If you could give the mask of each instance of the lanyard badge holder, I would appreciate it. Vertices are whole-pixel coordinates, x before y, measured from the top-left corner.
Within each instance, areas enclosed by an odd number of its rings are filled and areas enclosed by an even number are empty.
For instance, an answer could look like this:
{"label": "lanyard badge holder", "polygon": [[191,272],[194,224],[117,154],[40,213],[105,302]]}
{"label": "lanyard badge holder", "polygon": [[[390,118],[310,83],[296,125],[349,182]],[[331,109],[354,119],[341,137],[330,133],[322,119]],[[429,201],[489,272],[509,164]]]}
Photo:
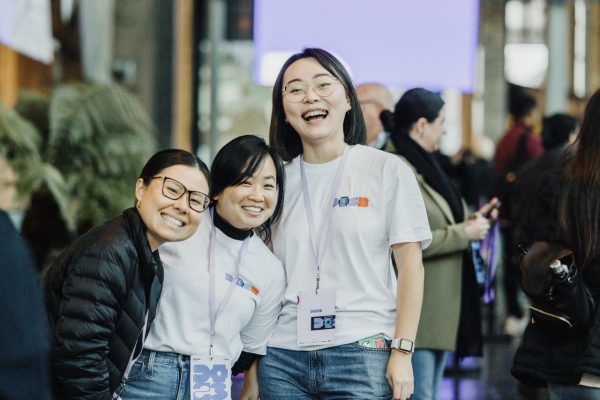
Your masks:
{"label": "lanyard badge holder", "polygon": [[333,203],[340,184],[349,154],[349,147],[346,143],[335,177],[328,208],[326,212],[321,232],[318,238],[316,231],[303,159],[301,155],[300,165],[303,195],[309,228],[311,243],[317,264],[316,283],[315,290],[303,290],[298,292],[297,317],[297,343],[298,347],[335,343],[335,289],[320,289],[320,277],[321,265],[326,245],[333,207]]}
{"label": "lanyard badge holder", "polygon": [[231,399],[231,355],[215,355],[213,349],[214,345],[215,327],[216,320],[230,300],[238,280],[240,270],[243,264],[249,242],[249,236],[243,241],[237,272],[228,287],[218,309],[215,310],[216,262],[216,254],[215,250],[216,240],[216,228],[214,224],[214,216],[211,212],[213,219],[210,248],[209,263],[209,312],[210,324],[209,355],[191,355],[190,360],[190,385],[191,399]]}

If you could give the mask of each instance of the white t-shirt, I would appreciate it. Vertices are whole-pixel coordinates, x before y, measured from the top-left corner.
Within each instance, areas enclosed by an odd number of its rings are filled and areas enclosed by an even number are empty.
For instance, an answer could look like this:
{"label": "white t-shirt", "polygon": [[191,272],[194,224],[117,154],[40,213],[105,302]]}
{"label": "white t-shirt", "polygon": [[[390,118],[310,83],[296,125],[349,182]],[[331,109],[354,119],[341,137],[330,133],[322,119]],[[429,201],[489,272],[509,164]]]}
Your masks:
{"label": "white t-shirt", "polygon": [[[210,214],[207,210],[197,231],[190,239],[182,242],[166,243],[159,250],[164,269],[164,282],[156,316],[144,345],[145,349],[189,355],[209,354],[210,321],[209,316],[209,275],[208,266],[212,221]],[[242,350],[253,353],[264,355],[281,307],[281,302],[285,286],[285,276],[281,263],[271,252],[257,235],[253,235],[250,239],[243,264],[239,273],[239,280],[229,301],[215,323],[214,354],[229,355],[236,361]],[[215,308],[219,307],[232,278],[236,274],[243,241],[230,238],[217,228],[216,257],[216,297]]]}
{"label": "white t-shirt", "polygon": [[[428,247],[432,237],[422,196],[412,170],[397,156],[357,144],[351,150],[336,198],[348,197],[348,205],[344,207],[337,205],[333,209],[327,242],[320,273],[320,288],[336,288],[336,336],[334,345],[347,344],[382,332],[388,338],[393,338],[395,327],[396,299],[395,294],[396,282],[391,271],[390,246],[397,243],[421,242],[422,248]],[[292,350],[315,350],[332,346],[326,345],[298,347],[296,335],[297,295],[300,290],[310,290],[316,287],[316,261],[311,242],[303,196],[300,169],[300,156],[286,165],[286,182],[284,211],[274,235],[273,252],[283,263],[286,272],[287,287],[280,317],[268,346]],[[325,164],[305,164],[307,179],[317,235],[321,232],[324,216],[329,204],[334,179],[341,157]]]}

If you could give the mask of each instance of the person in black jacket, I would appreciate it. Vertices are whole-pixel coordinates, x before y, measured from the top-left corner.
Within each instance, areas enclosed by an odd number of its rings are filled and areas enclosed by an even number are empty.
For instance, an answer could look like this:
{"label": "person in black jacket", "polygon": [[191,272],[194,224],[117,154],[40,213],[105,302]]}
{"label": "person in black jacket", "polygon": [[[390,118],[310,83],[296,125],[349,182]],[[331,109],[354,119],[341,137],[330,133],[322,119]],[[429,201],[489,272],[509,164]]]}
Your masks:
{"label": "person in black jacket", "polygon": [[46,359],[49,348],[48,334],[37,274],[37,269],[31,253],[24,240],[20,237],[7,213],[0,210],[0,246],[2,253],[0,260],[0,311],[0,353],[3,359],[0,365],[0,399],[7,400],[37,399],[46,400],[50,397],[48,369]]}
{"label": "person in black jacket", "polygon": [[44,279],[44,296],[53,336],[53,344],[50,356],[54,394],[57,399],[109,399],[141,351],[143,342],[155,317],[162,287],[163,267],[157,250],[163,243],[186,240],[195,232],[210,201],[208,193],[210,178],[207,166],[197,157],[183,150],[170,149],[157,152],[145,165],[135,186],[136,206],[125,210],[122,214],[92,229],[77,239],[63,252],[49,269]]}
{"label": "person in black jacket", "polygon": [[[573,251],[579,270],[596,303],[600,298],[600,194],[600,135],[598,131],[600,124],[600,90],[590,98],[586,107],[579,135],[573,150],[552,170],[543,176],[534,199],[528,211],[519,238],[520,245],[527,246],[535,241],[557,243]],[[541,328],[532,319],[527,327],[521,344],[516,354],[511,372],[520,381],[531,387],[548,387],[552,399],[600,399],[600,313],[597,307],[589,331],[584,337],[568,338]]]}

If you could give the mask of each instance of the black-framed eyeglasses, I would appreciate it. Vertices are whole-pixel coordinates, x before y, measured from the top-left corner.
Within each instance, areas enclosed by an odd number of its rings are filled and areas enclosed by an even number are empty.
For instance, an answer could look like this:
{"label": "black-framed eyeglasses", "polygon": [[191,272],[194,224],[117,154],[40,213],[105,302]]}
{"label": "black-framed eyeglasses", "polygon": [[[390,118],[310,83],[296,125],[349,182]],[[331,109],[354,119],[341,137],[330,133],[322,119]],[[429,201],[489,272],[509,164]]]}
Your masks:
{"label": "black-framed eyeglasses", "polygon": [[[332,76],[325,75],[316,78],[310,85],[318,96],[323,97],[330,96],[334,90],[334,85],[337,83],[341,83],[338,79]],[[285,86],[282,91],[291,103],[296,103],[303,101],[308,91],[309,86],[300,81],[294,81]]]}
{"label": "black-framed eyeglasses", "polygon": [[193,210],[200,213],[206,210],[213,200],[206,194],[198,191],[189,191],[183,184],[176,180],[165,176],[148,177],[147,179],[163,179],[162,194],[166,197],[173,200],[178,200],[187,193],[189,193],[188,200],[188,206]]}

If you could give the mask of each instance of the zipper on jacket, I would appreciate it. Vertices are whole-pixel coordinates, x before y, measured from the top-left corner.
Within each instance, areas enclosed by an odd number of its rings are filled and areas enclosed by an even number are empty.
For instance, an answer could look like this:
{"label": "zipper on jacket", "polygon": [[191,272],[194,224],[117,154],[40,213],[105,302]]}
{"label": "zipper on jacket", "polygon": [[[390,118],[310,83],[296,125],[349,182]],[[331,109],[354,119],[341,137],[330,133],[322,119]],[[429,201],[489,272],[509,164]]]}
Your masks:
{"label": "zipper on jacket", "polygon": [[569,327],[573,327],[569,320],[563,317],[544,311],[539,309],[534,306],[529,306],[530,309],[539,313],[555,319],[561,320],[562,321],[569,325]]}

